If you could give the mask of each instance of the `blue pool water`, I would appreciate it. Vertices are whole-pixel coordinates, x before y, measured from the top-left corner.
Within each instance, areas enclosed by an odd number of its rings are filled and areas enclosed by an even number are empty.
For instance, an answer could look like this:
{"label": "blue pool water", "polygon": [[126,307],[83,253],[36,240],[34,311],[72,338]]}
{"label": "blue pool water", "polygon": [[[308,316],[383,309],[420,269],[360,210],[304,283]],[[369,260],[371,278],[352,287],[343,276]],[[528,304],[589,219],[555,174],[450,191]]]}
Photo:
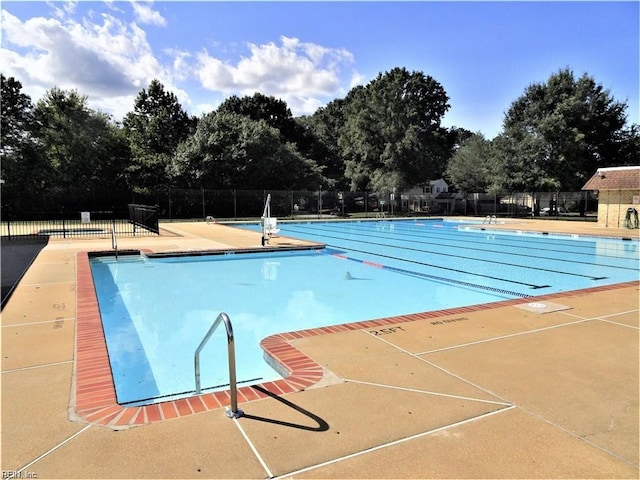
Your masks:
{"label": "blue pool water", "polygon": [[[280,377],[263,361],[259,341],[275,333],[364,320],[545,294],[639,279],[638,242],[607,239],[562,237],[465,230],[465,223],[436,221],[367,221],[322,223],[282,223],[280,235],[325,242],[327,249],[270,253],[149,258],[145,256],[93,257],[92,268],[119,404],[149,403],[192,394],[195,388],[193,354],[220,311],[230,315],[236,340],[238,382],[257,383]],[[225,388],[228,378],[225,328],[220,328],[201,353],[202,390]],[[258,224],[242,226],[259,231]]]}

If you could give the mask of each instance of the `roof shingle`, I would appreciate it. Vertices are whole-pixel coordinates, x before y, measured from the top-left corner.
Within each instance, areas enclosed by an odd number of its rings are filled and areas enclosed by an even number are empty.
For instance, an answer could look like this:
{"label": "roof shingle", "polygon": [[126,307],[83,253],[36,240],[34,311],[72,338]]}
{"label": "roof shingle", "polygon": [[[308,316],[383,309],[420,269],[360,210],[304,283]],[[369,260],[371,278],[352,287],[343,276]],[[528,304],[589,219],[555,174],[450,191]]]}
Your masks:
{"label": "roof shingle", "polygon": [[582,188],[582,190],[628,190],[640,189],[640,166],[627,166],[621,167],[600,168],[586,183]]}

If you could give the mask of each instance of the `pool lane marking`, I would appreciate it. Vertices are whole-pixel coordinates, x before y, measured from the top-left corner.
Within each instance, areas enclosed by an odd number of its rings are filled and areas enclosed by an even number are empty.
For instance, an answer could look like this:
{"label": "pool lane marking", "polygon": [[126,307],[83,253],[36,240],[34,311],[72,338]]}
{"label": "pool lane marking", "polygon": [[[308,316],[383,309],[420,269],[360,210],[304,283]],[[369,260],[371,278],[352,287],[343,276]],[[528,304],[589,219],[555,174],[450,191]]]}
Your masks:
{"label": "pool lane marking", "polygon": [[[512,263],[453,254],[449,254],[435,251],[392,245],[384,243],[372,242],[361,240],[352,240],[341,237],[337,237],[321,233],[321,235],[326,235],[327,237],[341,240],[402,249],[423,253],[433,254],[462,259],[521,268],[530,269],[571,276],[576,276],[593,280],[602,280],[609,277],[595,277],[587,275],[577,274],[544,268],[540,268]],[[504,254],[505,252],[483,249],[467,248],[459,246],[451,246],[452,248],[479,251],[477,252]],[[593,266],[593,262],[574,261],[557,258],[553,258],[554,261],[574,263]],[[599,265],[609,268],[635,271],[638,269],[623,266]],[[507,254],[519,257],[542,259],[548,259],[545,257],[532,255],[518,254]],[[395,238],[399,241],[433,245],[438,245],[428,242],[422,242],[410,240],[406,240],[401,238]],[[388,237],[378,235],[364,234],[362,236],[374,238],[388,239]],[[324,229],[337,233],[343,233],[338,230]]]}
{"label": "pool lane marking", "polygon": [[[484,274],[475,273],[457,269],[435,265],[408,259],[403,259],[398,257],[360,250],[348,247],[350,251],[372,255],[434,268],[446,270],[478,277],[488,278],[494,280],[502,281],[508,283],[523,285],[533,289],[549,288],[551,285],[539,285],[516,281]],[[414,271],[406,270],[396,267],[387,266],[374,262],[370,262],[348,256],[344,254],[331,254],[342,259],[350,260],[368,265],[380,267],[401,273],[424,277],[437,280],[469,286],[476,288],[489,289],[496,291],[503,291],[500,289],[461,281]],[[337,245],[327,244],[327,246],[339,249],[347,248]],[[530,295],[522,294],[515,295],[527,297]],[[328,254],[325,250],[319,252]],[[363,242],[367,244],[372,242]],[[512,293],[505,290],[504,292]]]}
{"label": "pool lane marking", "polygon": [[508,411],[517,407],[514,405],[507,407],[473,417],[430,430],[405,437],[389,442],[355,452],[351,454],[329,460],[321,463],[283,474],[275,478],[285,478],[330,465],[341,461],[346,460],[377,451],[385,448],[390,447],[437,433],[473,422],[484,419],[491,416]]}
{"label": "pool lane marking", "polygon": [[267,474],[267,478],[273,478],[273,474],[262,457],[253,443],[245,431],[242,427],[239,421],[239,418],[233,418],[234,422],[257,459]]}
{"label": "pool lane marking", "polygon": [[359,261],[363,264],[365,265],[374,267],[379,268],[385,268],[385,266],[379,263],[375,262],[368,261],[364,260],[359,260],[347,257],[348,260],[352,260]]}
{"label": "pool lane marking", "polygon": [[[400,241],[439,246],[441,243],[414,240],[411,238],[424,239],[431,239],[467,244],[474,243],[457,238],[453,238],[449,235],[443,236],[433,236],[415,235],[407,232],[411,232],[411,230],[398,228],[400,234],[403,238],[395,237]],[[562,254],[570,253],[574,255],[588,255],[593,256],[594,254],[590,252],[568,252],[564,250],[551,249],[547,248],[540,248],[540,242],[525,242],[528,243],[536,243],[536,250],[544,251]],[[449,245],[455,248],[491,253],[504,254],[505,252],[488,249],[474,248],[470,248],[465,245]],[[514,253],[507,254],[522,257],[542,259],[546,259],[549,257],[535,255]],[[600,254],[597,256],[620,260],[625,260],[629,259],[628,257],[613,255]],[[577,263],[588,265],[594,265],[594,263],[577,260],[573,261],[560,258],[556,258],[553,260]],[[528,247],[510,243],[502,245],[509,248],[518,248],[523,249]],[[387,239],[388,237],[373,234],[371,233],[363,233],[363,235],[371,237]],[[611,265],[606,265],[607,267],[631,270],[636,270],[629,267]],[[323,229],[338,233],[343,233],[339,230],[325,228]],[[473,230],[468,232],[481,234],[484,232]],[[584,248],[594,249],[594,246],[585,246]],[[505,237],[509,234],[504,234],[500,237]],[[393,233],[398,233],[395,229]],[[368,232],[371,230],[363,230]],[[430,252],[426,249],[425,252]]]}
{"label": "pool lane marking", "polygon": [[[504,289],[466,282],[428,274],[389,266],[373,262],[369,262],[343,255],[331,254],[332,255],[344,260],[349,260],[360,263],[365,265],[392,271],[414,277],[421,277],[437,281],[455,284],[478,289],[490,291],[496,293],[525,298],[531,297],[531,295]],[[325,252],[317,252],[322,253],[329,254]]]}
{"label": "pool lane marking", "polygon": [[[377,266],[388,270],[420,277],[477,288],[510,294],[522,297],[528,297],[531,295],[513,292],[506,290],[462,281],[419,272],[412,271],[380,264],[379,263],[369,262]],[[522,285],[534,289],[549,288],[551,285],[537,285],[481,274],[474,273],[446,267],[441,267],[424,263],[381,254],[373,254],[374,255],[430,267],[438,268],[459,273],[501,281],[508,283]],[[349,260],[367,265],[366,261],[344,255],[338,258]],[[370,252],[349,248],[349,250],[360,253],[371,254]],[[343,248],[335,245],[329,245],[327,246],[338,248]],[[327,252],[321,251],[321,253],[329,255],[334,255]]]}
{"label": "pool lane marking", "polygon": [[[514,234],[513,231],[475,228],[472,224],[455,230],[482,235],[491,235],[496,239],[506,241],[502,243],[506,246],[516,248],[523,244],[532,244],[537,248],[540,244],[539,239],[544,236],[548,239],[547,232],[525,231],[528,235],[518,234]],[[620,243],[621,238],[589,236],[566,234],[559,233],[552,233],[554,239],[543,242],[545,245],[568,246],[573,248],[594,250],[595,246],[591,245],[597,241],[603,242],[607,241],[607,245],[618,251],[626,246],[624,243]],[[403,232],[411,232],[411,229],[404,228],[398,223],[395,227],[401,230],[403,235],[420,238],[425,238],[460,241],[451,234],[447,233],[443,234],[425,235],[407,235]],[[629,256],[609,255],[601,254],[600,256],[610,258],[625,259]],[[543,250],[553,252],[566,253],[562,250],[557,250],[545,248]],[[588,252],[577,252],[571,252],[578,255],[592,255]],[[517,243],[510,241],[512,236],[517,238]],[[576,237],[583,241],[575,242]],[[575,245],[569,243],[574,241]],[[566,239],[557,237],[567,237]]]}
{"label": "pool lane marking", "polygon": [[353,379],[346,378],[342,379],[346,382],[355,383],[380,387],[411,392],[457,399],[466,400],[483,403],[505,406],[511,406],[514,404],[507,402],[501,402],[476,398],[431,391],[398,386],[357,380]]}
{"label": "pool lane marking", "polygon": [[[320,233],[326,237],[351,242],[363,243],[379,246],[432,254],[481,262],[489,263],[493,265],[502,265],[530,270],[541,271],[568,276],[586,278],[592,280],[602,280],[609,277],[597,277],[543,268],[539,268],[492,260],[478,259],[476,258],[431,251],[380,243],[361,240],[350,240],[340,237]],[[533,288],[546,288],[551,285],[538,286],[486,275],[477,274],[455,269],[448,267],[444,267],[382,254],[378,253],[363,251],[348,247],[342,247],[338,245],[326,244],[338,248],[346,248],[363,253],[380,256],[392,259],[453,271],[461,273],[485,277],[512,283],[517,283],[530,286]]]}
{"label": "pool lane marking", "polygon": [[[442,241],[448,241],[460,243],[470,243],[461,239],[459,234],[454,232],[462,231],[471,234],[485,235],[489,234],[500,240],[506,241],[501,243],[506,247],[515,248],[531,248],[522,244],[534,244],[537,250],[543,250],[551,252],[568,253],[564,250],[544,248],[537,248],[541,245],[540,238],[535,238],[529,241],[524,235],[517,235],[509,231],[498,230],[490,232],[486,230],[472,229],[445,229],[454,233],[450,233],[440,234],[440,231],[433,234],[429,231],[421,230],[420,233],[424,232],[427,234],[415,234],[416,230],[407,228],[399,223],[395,225],[393,232],[405,237],[418,238]],[[576,245],[568,244],[575,239],[567,239],[560,243],[549,240],[544,242],[545,245],[571,246],[574,251],[576,248],[594,250],[594,245],[585,245],[584,242],[576,242]],[[571,252],[577,255],[592,255],[588,252]],[[605,255],[601,255],[607,257],[621,259],[628,258],[619,256]],[[371,229],[363,228],[361,231],[374,233]],[[439,243],[431,242],[417,242],[437,245],[441,245]],[[516,241],[510,241],[511,237],[515,237]],[[537,234],[532,231],[532,235]],[[542,237],[541,233],[538,237]]]}

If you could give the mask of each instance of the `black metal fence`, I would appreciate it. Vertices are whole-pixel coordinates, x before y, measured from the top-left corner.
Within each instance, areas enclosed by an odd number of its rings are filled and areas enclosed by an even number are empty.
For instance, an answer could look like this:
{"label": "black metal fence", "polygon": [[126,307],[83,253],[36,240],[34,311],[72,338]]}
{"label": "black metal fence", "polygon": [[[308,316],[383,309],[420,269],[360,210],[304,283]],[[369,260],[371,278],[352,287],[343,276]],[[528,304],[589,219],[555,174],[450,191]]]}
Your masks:
{"label": "black metal fence", "polygon": [[1,232],[3,236],[96,236],[110,234],[112,229],[119,235],[154,235],[149,230],[137,228],[130,221],[128,204],[157,205],[157,219],[164,221],[204,219],[211,217],[220,220],[256,219],[262,215],[267,194],[271,194],[271,215],[280,218],[300,218],[332,215],[338,217],[374,217],[382,215],[404,216],[423,215],[451,215],[517,217],[544,215],[563,218],[585,216],[588,212],[597,212],[597,197],[591,192],[559,192],[517,193],[506,195],[491,195],[484,193],[471,193],[467,194],[446,192],[432,193],[419,189],[401,193],[347,192],[319,189],[314,191],[300,190],[277,191],[259,190],[192,190],[161,188],[142,194],[129,191],[91,191],[84,198],[78,196],[55,203],[51,194],[36,195],[27,209],[6,196],[2,198]]}
{"label": "black metal fence", "polygon": [[134,204],[128,204],[129,215],[129,219],[133,226],[135,233],[136,227],[140,227],[154,233],[159,234],[159,229],[158,206],[153,206]]}
{"label": "black metal fence", "polygon": [[387,215],[490,215],[519,217],[543,214],[566,216],[578,216],[597,211],[597,197],[591,192],[544,192],[532,194],[518,193],[507,195],[491,195],[483,193],[433,193],[413,191],[403,193],[349,192],[318,190],[314,191],[222,190],[203,190],[169,190],[153,197],[151,204],[158,204],[160,219],[204,219],[208,216],[221,219],[235,219],[256,218],[262,214],[267,194],[271,194],[271,215],[278,217],[291,218],[322,215],[374,217],[383,213]]}
{"label": "black metal fence", "polygon": [[0,226],[1,236],[9,239],[24,238],[108,238],[112,237],[112,232],[119,236],[145,236],[158,234],[145,229],[137,227],[125,216],[117,215],[112,211],[84,211],[80,212],[29,212],[20,218],[15,219],[3,214]]}

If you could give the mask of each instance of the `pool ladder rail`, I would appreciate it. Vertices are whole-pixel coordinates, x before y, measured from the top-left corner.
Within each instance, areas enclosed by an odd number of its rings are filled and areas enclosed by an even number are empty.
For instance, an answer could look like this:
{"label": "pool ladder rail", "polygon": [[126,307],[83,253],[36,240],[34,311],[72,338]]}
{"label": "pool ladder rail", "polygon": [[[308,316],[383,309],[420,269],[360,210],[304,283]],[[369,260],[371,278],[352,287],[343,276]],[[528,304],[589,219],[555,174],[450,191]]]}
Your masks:
{"label": "pool ladder rail", "polygon": [[198,396],[201,392],[200,375],[200,353],[219,325],[223,322],[226,328],[228,352],[229,379],[231,404],[226,413],[227,417],[232,418],[237,418],[243,415],[243,411],[237,408],[237,387],[236,374],[235,351],[235,345],[232,325],[228,315],[225,313],[220,313],[212,325],[196,350],[194,356],[194,365],[195,373],[196,393]]}
{"label": "pool ladder rail", "polygon": [[113,249],[115,253],[116,261],[118,258],[118,249],[116,233],[115,225],[115,221],[114,219],[114,224],[112,229],[111,230],[112,249]]}
{"label": "pool ladder rail", "polygon": [[491,215],[493,216],[487,215],[483,221],[482,223],[485,224],[491,224],[492,222],[495,224],[497,224],[497,219],[496,215]]}

